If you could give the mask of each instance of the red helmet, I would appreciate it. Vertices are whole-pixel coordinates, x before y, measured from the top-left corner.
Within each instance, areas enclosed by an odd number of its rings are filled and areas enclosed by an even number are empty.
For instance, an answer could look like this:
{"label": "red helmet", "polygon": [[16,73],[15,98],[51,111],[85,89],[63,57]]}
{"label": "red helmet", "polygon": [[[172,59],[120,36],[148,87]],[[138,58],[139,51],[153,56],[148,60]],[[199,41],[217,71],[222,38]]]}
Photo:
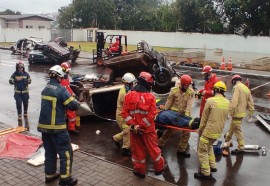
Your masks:
{"label": "red helmet", "polygon": [[116,37],[116,40],[119,40],[119,37]]}
{"label": "red helmet", "polygon": [[61,67],[62,67],[64,72],[68,73],[71,69],[71,65],[67,62],[63,62],[61,65]]}
{"label": "red helmet", "polygon": [[231,82],[233,84],[235,84],[237,80],[240,81],[242,81],[242,79],[240,75],[237,74],[233,76]]}
{"label": "red helmet", "polygon": [[16,63],[16,70],[18,70],[18,68],[23,68],[24,70],[24,63],[22,61],[18,61],[20,62]]}
{"label": "red helmet", "polygon": [[138,78],[144,79],[146,82],[153,84],[154,83],[154,79],[152,75],[150,73],[146,72],[141,72]]}
{"label": "red helmet", "polygon": [[192,78],[188,75],[184,74],[186,75],[182,75],[180,78],[181,85],[187,85],[187,86],[191,84],[192,82]]}
{"label": "red helmet", "polygon": [[210,73],[212,71],[212,67],[208,65],[206,65],[205,67],[204,65],[202,72],[203,74],[208,73]]}
{"label": "red helmet", "polygon": [[241,79],[242,80],[241,76],[237,74],[233,76],[232,79],[232,80]]}

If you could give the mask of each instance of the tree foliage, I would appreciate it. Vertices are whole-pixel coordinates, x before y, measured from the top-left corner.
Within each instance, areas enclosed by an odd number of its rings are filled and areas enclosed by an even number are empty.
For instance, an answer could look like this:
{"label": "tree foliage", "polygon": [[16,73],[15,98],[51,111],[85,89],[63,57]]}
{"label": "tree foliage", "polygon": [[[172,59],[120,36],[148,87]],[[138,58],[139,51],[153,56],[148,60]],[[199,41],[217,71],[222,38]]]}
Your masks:
{"label": "tree foliage", "polygon": [[7,10],[0,12],[0,15],[21,15],[21,12],[17,11],[16,12],[9,9],[5,9]]}
{"label": "tree foliage", "polygon": [[60,9],[58,20],[60,28],[81,28],[96,27],[106,29],[139,30],[146,31],[162,31],[171,32],[178,31],[208,33],[238,33],[246,35],[269,35],[270,21],[270,4],[269,0],[252,1],[250,0],[146,0],[73,0],[71,4]]}

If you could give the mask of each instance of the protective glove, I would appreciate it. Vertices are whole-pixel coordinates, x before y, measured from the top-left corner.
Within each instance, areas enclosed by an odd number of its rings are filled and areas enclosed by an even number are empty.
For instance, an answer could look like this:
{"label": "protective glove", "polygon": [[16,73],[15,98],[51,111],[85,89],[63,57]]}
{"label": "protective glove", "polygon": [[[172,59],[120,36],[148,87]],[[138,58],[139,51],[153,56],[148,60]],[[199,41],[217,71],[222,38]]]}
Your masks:
{"label": "protective glove", "polygon": [[165,108],[165,106],[164,105],[160,105],[159,108],[159,109],[164,110]]}
{"label": "protective glove", "polygon": [[196,93],[195,94],[195,98],[197,99],[201,99],[203,95],[199,92],[198,92]]}
{"label": "protective glove", "polygon": [[248,116],[247,119],[248,123],[254,122],[253,121],[253,117],[252,116]]}
{"label": "protective glove", "polygon": [[200,137],[202,134],[202,130],[198,129],[197,132]]}
{"label": "protective glove", "polygon": [[131,125],[130,130],[137,134],[142,134],[143,130],[143,129],[140,128],[139,125]]}

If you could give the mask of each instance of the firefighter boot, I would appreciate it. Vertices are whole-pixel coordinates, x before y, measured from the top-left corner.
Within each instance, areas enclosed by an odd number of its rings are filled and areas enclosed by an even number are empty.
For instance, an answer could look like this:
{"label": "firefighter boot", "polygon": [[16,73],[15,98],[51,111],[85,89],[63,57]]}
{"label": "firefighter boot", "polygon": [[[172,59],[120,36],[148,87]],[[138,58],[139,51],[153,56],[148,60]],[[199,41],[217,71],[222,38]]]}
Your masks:
{"label": "firefighter boot", "polygon": [[208,176],[203,174],[200,172],[196,173],[194,173],[194,178],[197,179],[204,179],[208,180],[211,179],[211,175]]}
{"label": "firefighter boot", "polygon": [[122,154],[125,156],[131,157],[131,153],[130,149],[124,148],[122,148]]}
{"label": "firefighter boot", "polygon": [[73,186],[77,185],[78,181],[79,180],[72,178],[67,179],[69,180],[64,179],[60,179],[59,184],[61,186]]}
{"label": "firefighter boot", "polygon": [[56,173],[53,175],[45,175],[45,183],[49,183],[59,178],[60,177],[60,173]]}
{"label": "firefighter boot", "polygon": [[112,135],[112,140],[117,148],[120,148],[121,146],[120,142],[115,140],[113,136]]}
{"label": "firefighter boot", "polygon": [[133,169],[133,174],[138,177],[141,178],[145,178],[145,174],[143,174],[139,173],[134,170]]}

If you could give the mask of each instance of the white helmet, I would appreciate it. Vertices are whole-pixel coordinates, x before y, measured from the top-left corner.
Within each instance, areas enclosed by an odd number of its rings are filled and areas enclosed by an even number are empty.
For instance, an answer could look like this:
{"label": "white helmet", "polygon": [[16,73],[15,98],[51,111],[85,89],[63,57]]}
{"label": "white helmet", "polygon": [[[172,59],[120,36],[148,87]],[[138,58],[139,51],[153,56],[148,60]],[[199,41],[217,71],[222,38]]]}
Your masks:
{"label": "white helmet", "polygon": [[60,65],[56,65],[51,68],[50,69],[48,73],[50,77],[54,77],[55,75],[62,78],[65,76],[65,73]]}
{"label": "white helmet", "polygon": [[122,81],[125,83],[134,83],[136,80],[135,76],[131,73],[127,73],[123,75],[125,76],[122,77]]}

